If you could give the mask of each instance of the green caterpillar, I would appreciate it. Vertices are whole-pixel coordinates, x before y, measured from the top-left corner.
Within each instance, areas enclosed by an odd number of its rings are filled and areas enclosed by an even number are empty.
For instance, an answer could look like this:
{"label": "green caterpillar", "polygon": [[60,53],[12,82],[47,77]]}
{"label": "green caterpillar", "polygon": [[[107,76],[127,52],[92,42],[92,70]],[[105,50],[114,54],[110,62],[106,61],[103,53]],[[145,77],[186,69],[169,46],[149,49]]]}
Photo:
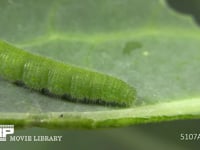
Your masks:
{"label": "green caterpillar", "polygon": [[72,102],[90,103],[95,104],[114,106],[130,106],[133,102],[135,98],[136,93],[135,89],[123,81],[114,77],[97,72],[84,69],[74,66],[53,60],[49,58],[29,53],[18,48],[14,47],[6,42],[0,41],[0,75],[5,79],[18,84],[23,85],[27,87],[41,92],[48,95],[53,95],[58,96]]}

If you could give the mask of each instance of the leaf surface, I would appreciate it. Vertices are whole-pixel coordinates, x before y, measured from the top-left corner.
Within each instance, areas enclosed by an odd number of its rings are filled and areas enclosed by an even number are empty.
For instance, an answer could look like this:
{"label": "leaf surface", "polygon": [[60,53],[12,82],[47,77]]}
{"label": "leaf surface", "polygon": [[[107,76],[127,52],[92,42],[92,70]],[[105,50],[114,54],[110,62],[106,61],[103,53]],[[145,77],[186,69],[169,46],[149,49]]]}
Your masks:
{"label": "leaf surface", "polygon": [[140,123],[178,119],[191,119],[200,117],[200,86],[199,81],[200,67],[200,32],[199,28],[190,17],[173,11],[171,9],[164,0],[100,0],[62,0],[24,1],[26,0],[12,1],[2,0],[0,3],[0,38],[22,49],[58,60],[105,73],[120,78],[136,88],[137,92],[137,99],[130,108],[119,108],[73,103],[45,96],[37,92],[18,87],[0,78],[0,124],[10,123],[20,127],[29,126],[36,126],[52,128],[66,128],[70,127],[77,128],[90,128],[119,126]]}

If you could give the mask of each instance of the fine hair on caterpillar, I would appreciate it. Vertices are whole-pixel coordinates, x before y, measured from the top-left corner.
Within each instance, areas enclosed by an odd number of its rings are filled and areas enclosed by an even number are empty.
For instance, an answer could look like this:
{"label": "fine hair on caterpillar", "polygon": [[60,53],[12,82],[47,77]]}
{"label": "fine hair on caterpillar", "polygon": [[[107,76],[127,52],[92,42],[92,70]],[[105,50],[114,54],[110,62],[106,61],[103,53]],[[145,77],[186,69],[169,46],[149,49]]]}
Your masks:
{"label": "fine hair on caterpillar", "polygon": [[131,105],[135,99],[136,95],[136,90],[125,82],[115,77],[98,72],[78,67],[73,65],[67,64],[45,57],[30,53],[15,47],[5,42],[0,41],[0,76],[9,81],[13,82],[17,85],[29,88],[40,92],[46,95],[59,97],[68,101],[75,102],[90,104],[96,104],[110,106],[117,106],[126,107]]}

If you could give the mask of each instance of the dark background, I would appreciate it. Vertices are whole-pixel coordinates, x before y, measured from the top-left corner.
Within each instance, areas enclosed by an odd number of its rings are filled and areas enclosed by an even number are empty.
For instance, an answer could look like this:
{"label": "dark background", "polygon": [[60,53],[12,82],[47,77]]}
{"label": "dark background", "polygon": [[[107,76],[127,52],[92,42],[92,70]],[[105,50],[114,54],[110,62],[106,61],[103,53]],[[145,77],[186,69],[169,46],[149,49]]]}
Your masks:
{"label": "dark background", "polygon": [[[135,149],[140,150],[150,149],[155,150],[160,149],[165,150],[199,150],[200,144],[200,140],[196,141],[180,141],[180,133],[200,133],[200,120],[181,120],[177,121],[167,122],[147,124],[135,125],[129,127],[115,128],[102,129],[92,130],[70,129],[66,130],[54,130],[38,128],[31,128],[27,129],[15,130],[15,136],[20,135],[53,135],[62,135],[63,137],[62,142],[0,142],[0,149],[27,149],[32,150],[48,149],[52,150],[56,149],[75,150],[94,150],[131,150]],[[200,25],[200,0],[168,0],[168,4],[176,11],[192,16],[196,22]]]}
{"label": "dark background", "polygon": [[115,128],[100,129],[92,130],[70,129],[64,130],[54,130],[38,128],[15,130],[15,136],[19,135],[23,136],[34,135],[38,136],[45,135],[49,135],[53,136],[62,134],[63,138],[62,142],[0,142],[0,148],[13,149],[17,149],[24,150],[22,149],[35,150],[44,150],[48,149],[53,150],[57,149],[70,150],[135,150],[133,149],[140,150],[199,150],[200,140],[196,141],[180,141],[180,133],[200,133],[200,120],[180,120],[178,121],[168,122],[147,124],[135,125],[129,127]]}

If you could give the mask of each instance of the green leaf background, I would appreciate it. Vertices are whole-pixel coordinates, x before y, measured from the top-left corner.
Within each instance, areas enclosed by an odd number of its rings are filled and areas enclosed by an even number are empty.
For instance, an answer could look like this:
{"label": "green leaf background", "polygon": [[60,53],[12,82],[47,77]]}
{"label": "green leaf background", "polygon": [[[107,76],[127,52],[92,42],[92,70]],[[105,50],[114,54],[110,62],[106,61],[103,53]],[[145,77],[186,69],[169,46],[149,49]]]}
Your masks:
{"label": "green leaf background", "polygon": [[[199,28],[190,17],[178,14],[170,9],[164,0],[154,0],[150,1],[142,0],[128,0],[124,1],[118,0],[107,0],[97,1],[89,0],[81,1],[77,0],[49,1],[6,1],[1,1],[0,10],[0,38],[20,48],[68,63],[95,70],[115,76],[122,79],[136,88],[138,97],[135,103],[129,108],[124,109],[72,103],[53,98],[46,97],[36,92],[30,90],[15,86],[2,79],[0,81],[0,122],[13,122],[18,126],[38,126],[54,128],[66,127],[91,128],[117,126],[148,122],[176,119],[189,118],[199,118],[200,111],[199,109],[200,105],[199,92],[200,91],[199,78],[200,70],[198,66],[200,57],[199,52]],[[62,118],[58,117],[62,114]]]}
{"label": "green leaf background", "polygon": [[[117,150],[125,149],[129,150],[136,149],[140,150],[147,149],[174,149],[178,150],[195,149],[199,149],[199,141],[180,141],[179,137],[181,133],[199,133],[199,120],[188,120],[182,121],[179,119],[194,118],[199,118],[199,82],[198,77],[199,71],[199,28],[190,16],[183,14],[183,10],[188,13],[194,13],[197,21],[199,20],[199,1],[195,0],[169,0],[168,3],[162,0],[88,0],[80,1],[82,0],[26,0],[0,0],[0,36],[1,40],[7,41],[12,44],[23,49],[69,63],[96,70],[119,77],[138,89],[138,98],[135,104],[131,108],[123,109],[69,103],[58,99],[45,97],[36,92],[21,88],[0,79],[0,124],[14,123],[20,127],[39,126],[55,128],[80,127],[94,128],[99,127],[129,125],[136,123],[140,123],[174,119],[178,119],[179,121],[143,124],[131,126],[131,127],[102,130],[81,130],[71,129],[58,131],[38,128],[31,128],[15,131],[15,135],[63,135],[63,141],[60,143],[47,143],[17,142],[1,143],[1,148],[14,149],[54,149],[59,147],[59,149],[113,149]],[[181,8],[180,12],[176,12],[170,8],[169,3]],[[64,113],[62,120],[57,116]]]}

